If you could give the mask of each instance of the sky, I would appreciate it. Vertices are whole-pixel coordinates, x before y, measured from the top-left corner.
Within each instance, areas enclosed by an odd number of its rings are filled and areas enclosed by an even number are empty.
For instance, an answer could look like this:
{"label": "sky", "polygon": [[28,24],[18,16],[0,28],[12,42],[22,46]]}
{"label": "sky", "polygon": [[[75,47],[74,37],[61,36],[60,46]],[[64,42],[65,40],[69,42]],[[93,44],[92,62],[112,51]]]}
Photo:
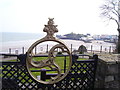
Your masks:
{"label": "sky", "polygon": [[115,22],[104,22],[105,20],[100,17],[100,11],[101,13],[100,6],[103,4],[104,0],[0,0],[0,32],[16,32],[39,33],[43,33],[43,29],[45,24],[47,24],[48,18],[54,18],[55,25],[58,25],[58,27],[57,27],[59,31],[57,34],[62,34],[62,35],[73,32],[76,33],[84,34],[88,33],[93,34],[109,34],[116,35],[118,34],[117,30],[117,26]]}

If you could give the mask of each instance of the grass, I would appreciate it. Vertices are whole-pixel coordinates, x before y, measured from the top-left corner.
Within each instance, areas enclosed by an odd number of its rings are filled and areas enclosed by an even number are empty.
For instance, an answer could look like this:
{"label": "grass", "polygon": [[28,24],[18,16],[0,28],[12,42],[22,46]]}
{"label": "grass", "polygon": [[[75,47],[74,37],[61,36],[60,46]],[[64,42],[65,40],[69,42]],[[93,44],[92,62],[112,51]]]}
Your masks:
{"label": "grass", "polygon": [[[65,57],[56,57],[54,61],[55,61],[55,63],[61,68],[59,69],[64,69],[64,63]],[[32,59],[34,59],[34,61],[39,61],[48,59],[45,57],[40,58],[42,57],[37,57]],[[40,69],[38,68],[32,68],[29,70],[39,70],[43,69],[50,70],[52,69],[48,67],[44,67]],[[69,57],[66,57],[66,69],[68,69],[69,63]],[[41,74],[37,72],[33,72],[32,74],[36,77]],[[50,72],[46,72],[49,73],[57,73],[57,71],[48,71]],[[62,70],[62,74],[64,71],[65,70]],[[55,68],[55,66],[51,66],[54,68]]]}

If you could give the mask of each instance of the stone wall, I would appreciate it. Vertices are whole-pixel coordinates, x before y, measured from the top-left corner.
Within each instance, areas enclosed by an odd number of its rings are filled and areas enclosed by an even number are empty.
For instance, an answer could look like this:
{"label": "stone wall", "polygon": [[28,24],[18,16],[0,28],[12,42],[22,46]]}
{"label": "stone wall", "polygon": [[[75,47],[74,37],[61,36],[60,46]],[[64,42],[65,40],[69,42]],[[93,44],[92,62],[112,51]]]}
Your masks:
{"label": "stone wall", "polygon": [[102,89],[107,90],[120,90],[120,62],[119,58],[120,60],[120,55],[112,55],[106,56],[108,55],[102,56],[103,55],[99,56],[98,65],[97,69],[96,76],[95,88],[101,88],[100,90]]}

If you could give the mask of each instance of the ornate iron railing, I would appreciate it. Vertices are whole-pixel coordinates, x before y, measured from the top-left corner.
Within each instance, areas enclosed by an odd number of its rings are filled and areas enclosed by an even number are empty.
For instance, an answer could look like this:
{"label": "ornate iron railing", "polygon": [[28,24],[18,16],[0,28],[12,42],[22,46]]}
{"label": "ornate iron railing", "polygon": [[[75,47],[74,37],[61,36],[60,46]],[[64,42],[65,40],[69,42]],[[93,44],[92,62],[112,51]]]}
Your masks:
{"label": "ornate iron railing", "polygon": [[[26,54],[22,54],[20,55],[16,55],[18,59],[16,61],[2,62],[2,76],[1,74],[2,82],[2,89],[34,89],[39,90],[37,89],[44,90],[54,90],[59,89],[57,90],[64,89],[69,89],[73,90],[75,89],[80,90],[84,90],[88,89],[89,90],[93,90],[94,87],[95,75],[96,70],[97,66],[97,59],[98,59],[97,55],[94,55],[93,58],[86,60],[81,60],[77,59],[82,55],[72,55],[72,66],[69,73],[68,74],[64,79],[54,84],[44,84],[40,83],[33,79],[29,73],[28,72],[26,68],[26,61],[25,63],[26,58]],[[57,75],[58,74],[52,73],[46,73],[46,72],[45,68],[44,70],[32,70],[30,71],[38,73],[39,79],[40,77],[43,81],[47,81],[51,76],[53,77]],[[39,55],[35,57],[46,57],[46,55],[43,56]],[[64,54],[64,62],[66,56]],[[65,64],[64,66],[66,66]],[[51,71],[50,69],[49,71]],[[63,70],[64,72],[64,69]]]}

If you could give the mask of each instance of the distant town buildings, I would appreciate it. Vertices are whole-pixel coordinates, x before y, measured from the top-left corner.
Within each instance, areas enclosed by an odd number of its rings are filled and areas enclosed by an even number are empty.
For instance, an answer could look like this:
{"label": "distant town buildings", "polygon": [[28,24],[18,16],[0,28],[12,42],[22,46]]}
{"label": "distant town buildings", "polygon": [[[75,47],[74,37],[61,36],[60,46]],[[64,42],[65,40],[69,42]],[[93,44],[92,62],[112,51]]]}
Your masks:
{"label": "distant town buildings", "polygon": [[117,35],[107,35],[103,34],[105,35],[94,35],[92,36],[94,40],[102,40],[107,42],[111,42],[115,43],[117,41],[118,37]]}
{"label": "distant town buildings", "polygon": [[116,35],[109,35],[105,34],[101,35],[95,35],[91,36],[91,34],[85,34],[87,35],[79,34],[72,33],[68,34],[62,35],[57,35],[58,38],[63,39],[68,39],[77,40],[81,40],[85,42],[89,42],[93,40],[102,40],[106,42],[115,43],[116,43],[117,39],[118,41],[118,36]]}

